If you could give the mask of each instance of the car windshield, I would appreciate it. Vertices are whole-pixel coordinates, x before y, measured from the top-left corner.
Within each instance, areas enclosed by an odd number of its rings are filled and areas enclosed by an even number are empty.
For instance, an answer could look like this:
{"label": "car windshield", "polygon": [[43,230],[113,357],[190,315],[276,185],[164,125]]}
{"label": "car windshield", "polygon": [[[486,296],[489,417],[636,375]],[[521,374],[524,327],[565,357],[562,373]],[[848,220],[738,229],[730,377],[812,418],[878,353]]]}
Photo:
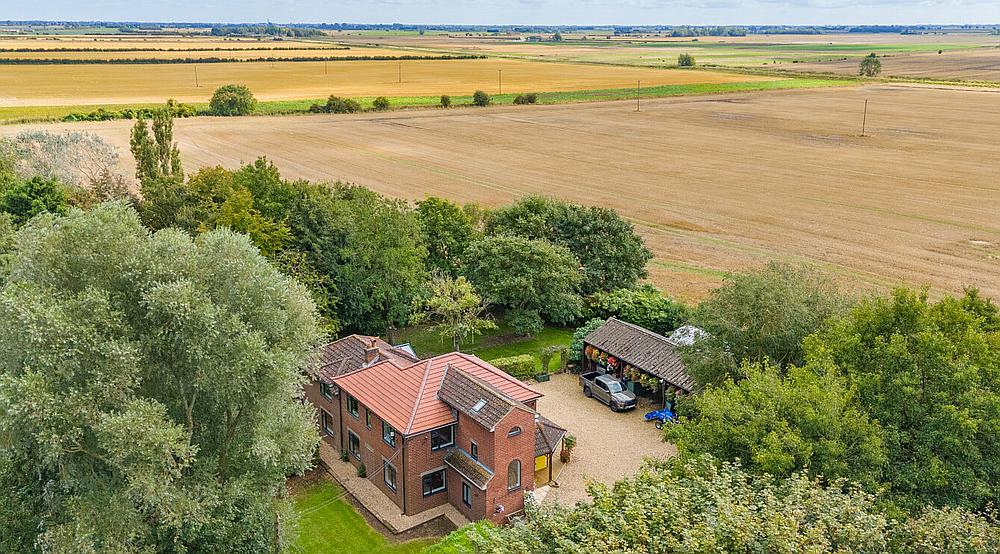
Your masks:
{"label": "car windshield", "polygon": [[607,383],[609,392],[613,393],[617,393],[622,392],[622,387],[620,383],[618,382],[609,382]]}

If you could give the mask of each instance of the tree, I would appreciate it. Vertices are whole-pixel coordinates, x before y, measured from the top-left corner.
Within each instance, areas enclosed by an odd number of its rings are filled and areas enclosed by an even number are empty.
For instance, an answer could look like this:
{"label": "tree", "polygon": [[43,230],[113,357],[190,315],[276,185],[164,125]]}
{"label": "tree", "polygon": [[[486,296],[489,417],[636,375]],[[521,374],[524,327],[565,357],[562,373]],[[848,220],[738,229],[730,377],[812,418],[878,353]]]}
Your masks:
{"label": "tree", "polygon": [[25,131],[9,139],[0,139],[0,156],[7,157],[12,161],[11,170],[19,179],[29,179],[37,176],[47,179],[54,179],[73,189],[90,189],[97,183],[105,180],[107,175],[117,175],[118,159],[117,149],[99,137],[90,133],[72,132]]}
{"label": "tree", "polygon": [[473,105],[477,106],[482,107],[488,106],[491,102],[491,98],[489,94],[481,90],[477,90],[473,95]]}
{"label": "tree", "polygon": [[66,217],[42,216],[19,232],[17,254],[0,295],[0,434],[5,440],[0,456],[0,482],[19,493],[13,500],[25,523],[10,530],[8,519],[0,516],[0,536],[55,552],[255,552],[276,550],[287,527],[288,501],[281,496],[286,476],[308,469],[317,440],[312,410],[297,399],[301,393],[303,364],[318,338],[313,306],[303,288],[274,270],[245,237],[221,229],[193,238],[175,229],[150,234],[134,211],[120,204],[104,204],[87,213],[72,209]]}
{"label": "tree", "polygon": [[440,99],[440,103],[441,107],[446,108],[450,108],[452,103],[451,98],[449,95],[441,95]]}
{"label": "tree", "polygon": [[583,267],[585,278],[582,287],[583,294],[632,287],[647,274],[645,267],[652,254],[632,226],[613,210],[606,208],[588,207],[539,196],[528,196],[515,203],[493,211],[487,221],[486,233],[496,235],[503,234],[516,235],[534,239],[543,239],[567,247]]}
{"label": "tree", "polygon": [[146,186],[164,181],[183,181],[183,172],[179,151],[173,140],[173,119],[169,109],[160,109],[153,112],[152,125],[152,136],[144,118],[140,115],[133,128],[130,143],[131,151],[136,162],[136,177],[143,188],[144,196]]}
{"label": "tree", "polygon": [[665,296],[652,285],[646,284],[635,288],[619,289],[607,292],[597,292],[587,299],[588,310],[592,315],[604,319],[614,317],[651,330],[662,335],[668,335],[682,325],[687,315],[687,310],[684,305]]}
{"label": "tree", "polygon": [[881,62],[876,53],[871,53],[863,58],[859,65],[859,75],[872,78],[873,77],[877,77],[881,72]]}
{"label": "tree", "polygon": [[908,552],[995,552],[1000,546],[1000,529],[987,517],[960,510],[947,511],[931,510],[896,524],[878,511],[877,498],[844,481],[828,488],[800,473],[777,482],[769,476],[753,475],[734,463],[717,463],[710,458],[693,460],[671,460],[646,464],[636,475],[609,486],[595,482],[588,487],[591,499],[569,507],[558,503],[528,504],[524,519],[502,527],[479,525],[461,528],[444,541],[463,552],[470,543],[478,554],[526,554],[538,552],[637,552],[657,554],[676,552]]}
{"label": "tree", "polygon": [[312,111],[338,114],[347,113],[355,113],[361,111],[361,105],[355,100],[348,98],[343,98],[333,95],[329,96],[325,105],[316,104],[309,109]]}
{"label": "tree", "polygon": [[414,212],[401,200],[387,198],[362,187],[339,185],[335,192],[341,206],[342,221],[338,224],[345,232],[345,240],[338,253],[338,268],[335,277],[340,300],[338,311],[345,326],[365,333],[386,334],[391,342],[394,329],[409,322],[416,298],[427,279],[425,264],[426,251],[420,242],[420,227]]}
{"label": "tree", "polygon": [[563,325],[571,322],[579,315],[582,303],[578,291],[582,277],[577,268],[577,261],[567,249],[542,240],[535,240],[512,236],[495,236],[481,239],[472,243],[467,250],[464,274],[490,301],[506,309],[506,320],[519,334],[530,335],[540,332],[545,322]]}
{"label": "tree", "polygon": [[424,312],[418,313],[414,320],[416,324],[428,320],[435,323],[432,328],[440,333],[441,337],[451,339],[453,350],[460,351],[462,342],[468,338],[481,334],[484,330],[496,328],[496,324],[487,317],[483,317],[486,308],[486,304],[465,277],[454,278],[444,275],[436,275],[429,284],[429,295],[424,304]]}
{"label": "tree", "polygon": [[573,362],[578,362],[582,360],[584,347],[583,341],[585,337],[605,323],[606,319],[596,318],[592,318],[583,325],[574,331],[569,348],[569,360]]}
{"label": "tree", "polygon": [[68,208],[68,202],[65,190],[55,179],[36,176],[27,180],[17,180],[0,189],[0,211],[10,215],[14,224],[18,226],[22,225],[34,216],[41,213],[64,213]]}
{"label": "tree", "polygon": [[210,110],[214,115],[225,116],[243,116],[252,114],[256,107],[257,102],[252,93],[246,85],[228,84],[216,89],[210,100]]}
{"label": "tree", "polygon": [[853,402],[854,392],[845,379],[829,367],[789,367],[784,372],[768,362],[753,364],[745,362],[739,372],[746,377],[738,382],[728,380],[718,387],[710,387],[690,398],[680,400],[678,412],[682,417],[682,424],[665,427],[665,440],[675,443],[681,455],[697,457],[708,453],[721,460],[741,460],[749,471],[780,477],[788,477],[805,470],[810,477],[831,480],[845,478],[863,484],[874,493],[877,489],[886,463],[886,453],[880,426]]}
{"label": "tree", "polygon": [[391,106],[388,98],[384,96],[381,96],[376,98],[373,102],[373,109],[376,111],[385,111],[389,110]]}
{"label": "tree", "polygon": [[678,61],[677,65],[680,67],[691,67],[695,66],[695,60],[693,56],[687,53],[681,53],[678,57]]}
{"label": "tree", "polygon": [[458,205],[448,200],[435,197],[430,197],[417,203],[415,212],[420,224],[423,244],[427,247],[427,265],[429,270],[438,270],[452,276],[457,276],[463,262],[463,256],[469,244],[478,235],[471,216]]}
{"label": "tree", "polygon": [[890,497],[906,509],[925,504],[961,506],[978,509],[1000,497],[1000,337],[997,308],[971,291],[962,298],[946,297],[935,303],[928,301],[926,292],[898,289],[888,298],[874,298],[860,303],[850,313],[805,342],[808,363],[831,364],[857,387],[857,401],[884,428],[891,472],[886,473]]}
{"label": "tree", "polygon": [[723,383],[727,377],[741,378],[737,370],[744,359],[754,363],[768,360],[780,367],[791,364],[802,365],[804,357],[802,342],[805,337],[818,329],[830,317],[843,313],[847,304],[829,279],[814,269],[772,262],[759,271],[727,276],[724,283],[699,305],[691,317],[692,323],[707,332],[708,336],[685,348],[683,355],[689,373],[702,385]]}

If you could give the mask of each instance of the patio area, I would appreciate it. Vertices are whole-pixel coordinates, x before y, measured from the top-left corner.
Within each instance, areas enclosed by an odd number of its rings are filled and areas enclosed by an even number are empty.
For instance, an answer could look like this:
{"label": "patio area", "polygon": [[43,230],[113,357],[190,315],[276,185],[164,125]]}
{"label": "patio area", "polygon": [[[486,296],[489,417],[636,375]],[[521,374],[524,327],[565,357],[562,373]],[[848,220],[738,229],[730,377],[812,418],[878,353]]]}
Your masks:
{"label": "patio area", "polygon": [[662,441],[662,436],[652,423],[643,421],[643,414],[651,408],[641,398],[638,409],[622,413],[611,412],[602,402],[584,396],[576,374],[558,374],[551,377],[550,381],[532,384],[533,388],[546,395],[537,402],[539,412],[577,437],[577,445],[568,464],[562,464],[558,459],[558,452],[554,457],[553,476],[560,486],[538,491],[544,495],[544,502],[559,502],[570,505],[587,497],[585,487],[587,479],[609,484],[635,472],[645,457],[663,458],[675,455],[677,451],[673,445]]}

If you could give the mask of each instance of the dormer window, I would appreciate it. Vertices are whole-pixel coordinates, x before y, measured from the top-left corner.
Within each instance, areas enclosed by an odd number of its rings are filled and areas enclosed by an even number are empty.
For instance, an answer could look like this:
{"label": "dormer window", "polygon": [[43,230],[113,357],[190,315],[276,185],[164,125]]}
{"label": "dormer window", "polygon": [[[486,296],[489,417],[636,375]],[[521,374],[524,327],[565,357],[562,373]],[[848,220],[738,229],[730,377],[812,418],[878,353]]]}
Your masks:
{"label": "dormer window", "polygon": [[510,437],[514,437],[519,435],[523,432],[522,431],[521,427],[516,426],[512,428],[511,428],[507,436]]}

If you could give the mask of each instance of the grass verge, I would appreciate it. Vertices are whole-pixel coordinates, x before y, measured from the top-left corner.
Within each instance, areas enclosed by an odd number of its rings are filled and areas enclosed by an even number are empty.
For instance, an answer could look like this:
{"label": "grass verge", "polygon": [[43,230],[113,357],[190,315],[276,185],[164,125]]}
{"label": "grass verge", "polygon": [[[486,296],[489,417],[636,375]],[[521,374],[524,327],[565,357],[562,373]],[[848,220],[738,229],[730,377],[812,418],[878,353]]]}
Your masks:
{"label": "grass verge", "polygon": [[289,552],[296,554],[326,554],[334,552],[346,554],[416,554],[437,541],[430,539],[415,540],[402,543],[391,543],[373,528],[347,502],[337,497],[344,491],[337,485],[327,480],[310,485],[295,494],[295,508],[299,515],[299,536]]}
{"label": "grass verge", "polygon": [[[541,362],[537,354],[544,348],[555,345],[569,345],[574,330],[569,328],[547,327],[532,337],[517,336],[507,325],[501,325],[496,329],[488,331],[467,344],[463,345],[462,351],[473,354],[487,361],[498,358],[526,354],[536,356],[536,368],[541,369]],[[442,341],[439,334],[426,326],[414,326],[400,330],[396,338],[396,342],[409,342],[420,357],[428,357],[452,351],[450,341]],[[559,360],[556,356],[550,363],[550,371],[557,370]]]}
{"label": "grass verge", "polygon": [[[728,83],[709,83],[645,87],[639,89],[639,97],[649,99],[675,96],[841,86],[856,84],[856,80],[821,78],[784,78],[770,81],[755,81]],[[8,124],[51,121],[59,120],[72,113],[89,113],[103,107],[106,111],[121,111],[127,109],[159,108],[162,104],[135,104],[40,106],[18,106],[0,107],[0,122]],[[538,93],[538,104],[555,104],[635,99],[636,88],[605,89]],[[259,101],[255,115],[284,115],[308,113],[310,106],[316,103],[325,103],[325,99],[305,99],[299,100]],[[391,104],[394,109],[436,107],[440,105],[440,96],[412,96],[408,97],[390,97]],[[519,93],[528,91],[493,95],[490,102],[495,105],[510,105]],[[472,95],[452,96],[453,107],[472,106]],[[364,109],[371,109],[375,96],[355,98]],[[208,103],[191,103],[200,115],[209,115]]]}

